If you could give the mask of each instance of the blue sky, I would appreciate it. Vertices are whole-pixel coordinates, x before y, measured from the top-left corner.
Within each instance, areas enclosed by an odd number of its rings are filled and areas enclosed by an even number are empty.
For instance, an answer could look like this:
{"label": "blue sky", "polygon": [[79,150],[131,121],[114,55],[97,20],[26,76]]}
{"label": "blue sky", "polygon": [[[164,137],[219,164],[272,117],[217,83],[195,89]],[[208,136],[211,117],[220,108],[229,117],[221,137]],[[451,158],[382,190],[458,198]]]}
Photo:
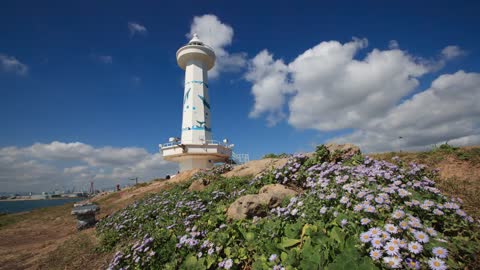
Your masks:
{"label": "blue sky", "polygon": [[[242,1],[235,5],[228,1],[185,1],[174,3],[159,1],[16,1],[3,1],[0,11],[0,121],[2,128],[0,134],[0,157],[27,164],[14,170],[0,170],[0,190],[15,190],[41,184],[44,178],[55,178],[47,185],[71,185],[65,172],[75,167],[87,175],[74,175],[77,185],[100,173],[104,166],[109,173],[131,162],[142,162],[158,153],[158,144],[180,134],[183,73],[176,63],[175,51],[188,40],[187,35],[196,28],[207,32],[201,39],[215,43],[220,55],[217,72],[210,80],[213,134],[216,139],[229,138],[239,153],[249,153],[254,160],[267,153],[310,151],[314,145],[332,140],[359,144],[365,152],[424,148],[440,142],[451,141],[461,145],[479,143],[479,113],[469,101],[477,101],[480,51],[478,16],[480,5],[475,1],[388,1],[339,1],[310,4],[288,1]],[[99,157],[71,156],[68,163],[55,151],[75,150],[76,142],[95,150],[97,154],[106,149],[130,152],[138,158],[99,162]],[[161,161],[163,167],[108,176],[98,180],[107,185],[129,174],[142,174],[144,178],[175,171],[175,167]],[[412,110],[432,103],[456,105],[439,113],[432,109],[420,112],[421,119],[410,123]],[[31,178],[20,176],[31,162],[35,164],[31,174],[45,175]],[[373,97],[365,102],[353,100],[354,94]],[[359,78],[370,76],[379,83],[363,83]],[[400,142],[390,130],[398,130],[406,139]],[[48,149],[53,156],[43,155],[41,147]],[[458,102],[455,95],[471,97]],[[437,87],[431,84],[444,74]],[[60,150],[52,146],[52,142],[59,142]],[[223,34],[215,29],[231,29]]]}

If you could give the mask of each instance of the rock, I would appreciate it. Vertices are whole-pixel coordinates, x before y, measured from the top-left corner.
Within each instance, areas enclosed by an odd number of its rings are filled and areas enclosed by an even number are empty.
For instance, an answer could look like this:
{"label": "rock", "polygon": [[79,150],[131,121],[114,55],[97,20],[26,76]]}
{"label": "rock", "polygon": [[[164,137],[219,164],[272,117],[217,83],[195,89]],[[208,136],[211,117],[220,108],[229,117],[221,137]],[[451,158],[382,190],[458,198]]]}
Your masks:
{"label": "rock", "polygon": [[277,207],[285,198],[294,196],[298,194],[297,192],[282,185],[278,184],[270,184],[272,185],[267,185],[261,188],[259,194],[247,195],[241,197],[231,204],[227,211],[227,218],[231,220],[237,220],[242,219],[251,218],[255,216],[262,217],[266,215],[269,208]]}
{"label": "rock", "polygon": [[290,189],[283,185],[279,184],[272,184],[264,186],[260,189],[259,194],[268,194],[270,198],[269,202],[268,204],[270,208],[273,208],[279,206],[284,199],[288,197],[292,197],[297,195],[299,193],[298,192],[292,189]]}
{"label": "rock", "polygon": [[268,194],[263,194],[259,195],[255,194],[253,195],[246,195],[239,198],[234,202],[230,206],[227,211],[227,215],[228,219],[232,219],[236,220],[250,218],[254,216],[265,216],[267,212],[266,209],[268,205],[270,198]]}
{"label": "rock", "polygon": [[210,181],[206,179],[200,179],[193,181],[189,188],[187,189],[190,191],[201,191],[205,189],[210,183]]}
{"label": "rock", "polygon": [[347,160],[353,157],[354,155],[361,154],[360,148],[358,146],[351,144],[340,144],[330,143],[325,145],[325,147],[329,150],[330,154],[330,158],[334,161]]}
{"label": "rock", "polygon": [[75,204],[75,206],[71,212],[71,214],[76,216],[77,220],[77,230],[81,230],[94,226],[96,222],[95,216],[96,212],[98,212],[100,208],[97,205],[89,203],[91,204]]}

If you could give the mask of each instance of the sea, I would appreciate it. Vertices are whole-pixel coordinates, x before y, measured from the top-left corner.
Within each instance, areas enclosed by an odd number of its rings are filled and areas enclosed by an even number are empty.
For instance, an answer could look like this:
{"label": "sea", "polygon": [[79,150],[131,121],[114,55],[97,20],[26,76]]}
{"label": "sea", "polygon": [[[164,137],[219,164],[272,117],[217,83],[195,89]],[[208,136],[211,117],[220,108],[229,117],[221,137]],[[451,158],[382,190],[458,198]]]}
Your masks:
{"label": "sea", "polygon": [[80,201],[86,198],[64,198],[66,199],[34,200],[25,200],[21,201],[21,200],[15,201],[17,200],[7,201],[0,201],[0,213],[15,213],[33,210],[34,209],[61,205],[74,202]]}

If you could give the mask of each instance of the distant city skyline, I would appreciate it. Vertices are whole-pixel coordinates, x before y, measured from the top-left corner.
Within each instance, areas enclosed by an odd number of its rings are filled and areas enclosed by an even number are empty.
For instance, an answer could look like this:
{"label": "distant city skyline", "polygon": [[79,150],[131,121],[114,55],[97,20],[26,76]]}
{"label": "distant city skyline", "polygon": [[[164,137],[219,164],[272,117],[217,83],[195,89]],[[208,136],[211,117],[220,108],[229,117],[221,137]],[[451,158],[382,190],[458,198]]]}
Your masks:
{"label": "distant city skyline", "polygon": [[3,2],[0,11],[0,124],[0,192],[42,191],[61,186],[85,186],[92,180],[99,188],[128,184],[133,176],[142,181],[177,173],[178,165],[163,160],[157,145],[167,142],[169,136],[180,136],[184,73],[177,65],[174,53],[196,33],[216,51],[217,59],[215,68],[209,72],[209,90],[214,140],[227,139],[236,146],[234,152],[250,154],[250,159],[257,159],[268,153],[292,153],[313,150],[315,145],[332,141],[358,144],[364,152],[421,150],[446,142],[456,145],[480,145],[480,42],[478,22],[479,2],[423,1],[419,2],[345,1],[308,3],[285,1],[243,1],[238,3],[185,1],[180,3],[113,1],[94,1],[72,2],[18,0]]}

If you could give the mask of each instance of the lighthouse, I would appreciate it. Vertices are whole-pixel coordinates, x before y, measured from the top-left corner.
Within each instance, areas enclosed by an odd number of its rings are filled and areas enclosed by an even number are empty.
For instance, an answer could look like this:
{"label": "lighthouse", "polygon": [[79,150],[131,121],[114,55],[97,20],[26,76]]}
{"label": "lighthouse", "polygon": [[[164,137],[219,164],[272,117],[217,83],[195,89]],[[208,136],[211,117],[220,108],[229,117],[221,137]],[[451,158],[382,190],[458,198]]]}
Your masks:
{"label": "lighthouse", "polygon": [[159,145],[165,160],[178,162],[180,167],[180,171],[188,170],[197,168],[202,169],[212,168],[216,162],[226,162],[231,158],[233,145],[229,145],[227,140],[220,141],[216,141],[212,138],[211,111],[211,106],[208,93],[209,89],[208,80],[208,71],[214,67],[216,58],[213,49],[202,42],[195,33],[192,39],[184,46],[177,51],[176,56],[179,67],[185,70],[185,78],[184,91],[183,95],[181,137],[171,137],[168,143]]}

